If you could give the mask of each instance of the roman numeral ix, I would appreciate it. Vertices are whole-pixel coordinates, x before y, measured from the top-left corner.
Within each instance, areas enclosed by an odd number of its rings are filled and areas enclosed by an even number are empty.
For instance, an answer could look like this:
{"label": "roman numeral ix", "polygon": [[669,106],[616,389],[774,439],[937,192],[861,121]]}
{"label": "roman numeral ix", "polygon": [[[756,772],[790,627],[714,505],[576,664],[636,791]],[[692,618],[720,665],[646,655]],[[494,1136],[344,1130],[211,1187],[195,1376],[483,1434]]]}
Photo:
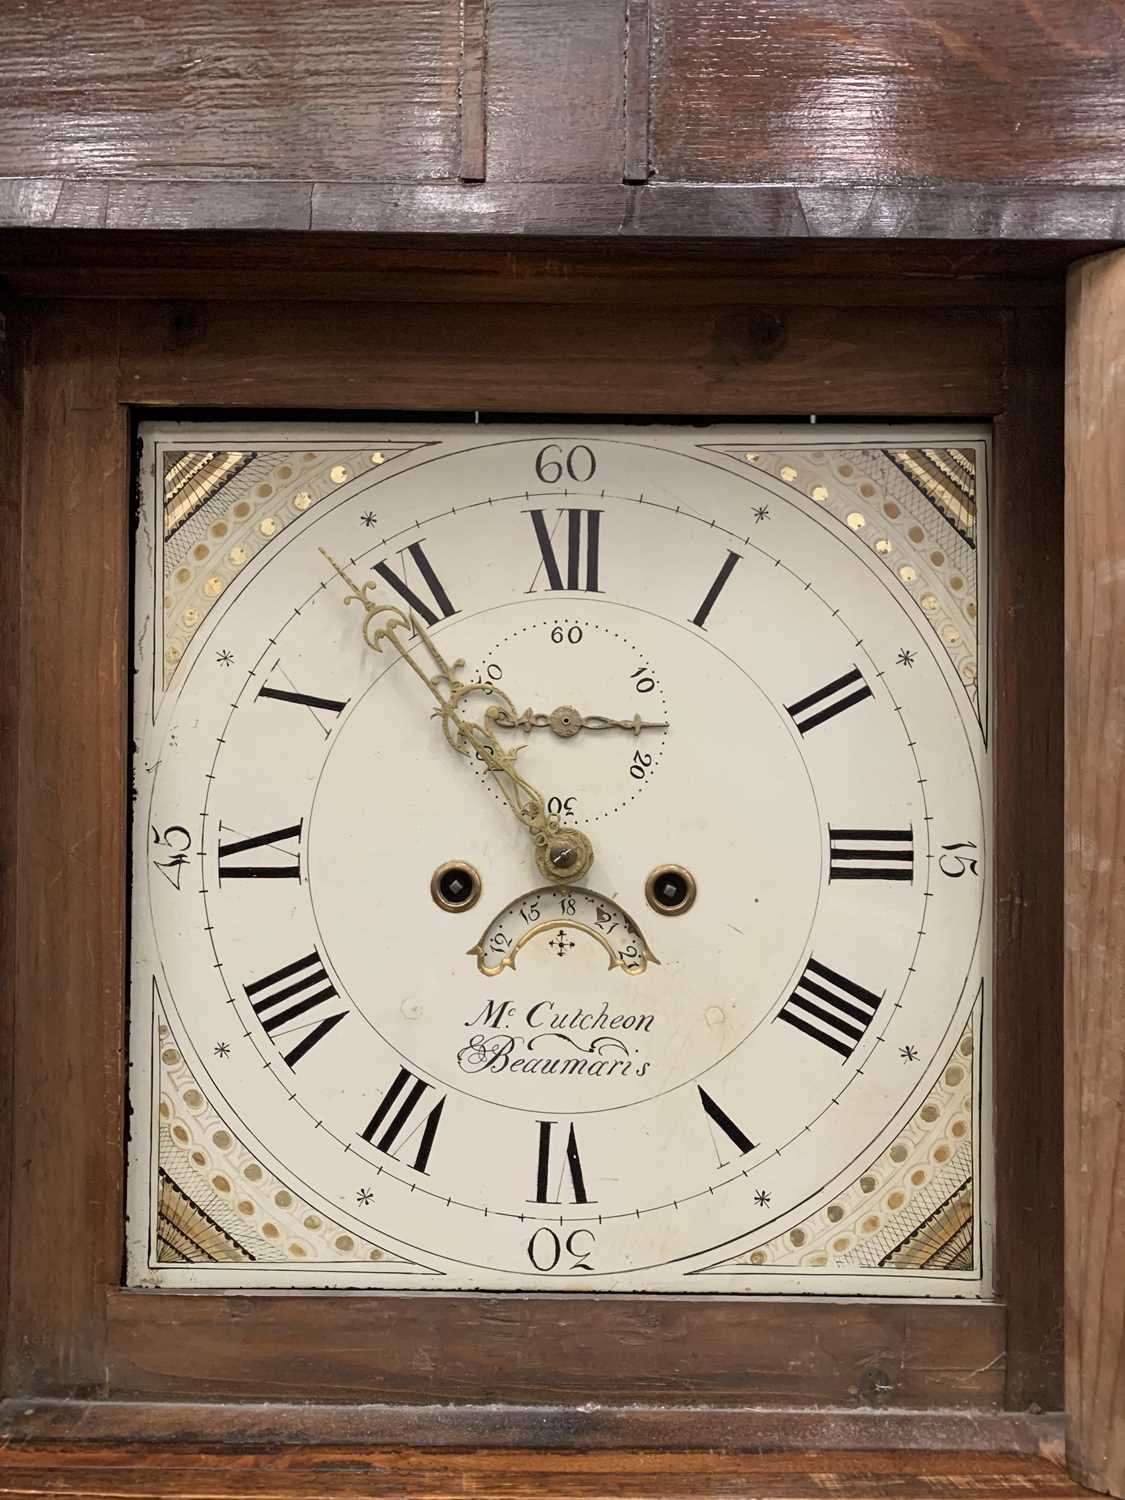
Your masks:
{"label": "roman numeral ix", "polygon": [[791,995],[782,1007],[777,1017],[845,1058],[849,1058],[866,1033],[881,1002],[882,997],[811,958]]}
{"label": "roman numeral ix", "polygon": [[443,1095],[427,1110],[421,1108],[425,1094],[433,1087],[404,1067],[400,1067],[367,1126],[361,1133],[363,1139],[380,1151],[398,1160],[395,1147],[411,1144],[418,1138],[412,1165],[414,1170],[425,1175],[447,1096]]}
{"label": "roman numeral ix", "polygon": [[[218,880],[238,878],[259,878],[268,879],[289,878],[300,879],[300,843],[303,819],[296,825],[267,833],[218,845]],[[282,857],[281,861],[268,864],[238,862],[239,857],[267,847]],[[281,847],[291,842],[295,845],[292,850]]]}
{"label": "roman numeral ix", "polygon": [[[448,618],[457,612],[423,549],[422,541],[418,540],[399,552],[402,568],[402,576],[385,561],[374,564],[374,571],[400,595],[410,609],[430,627],[435,625],[439,617]],[[427,602],[406,580],[408,555],[429,592],[432,602]]]}
{"label": "roman numeral ix", "polygon": [[318,952],[314,951],[243,987],[245,993],[266,1032],[277,1046],[279,1037],[301,1030],[304,1034],[282,1057],[291,1069],[347,1015],[346,1009],[313,1021],[308,1014],[338,997],[338,992],[329,978]]}
{"label": "roman numeral ix", "polygon": [[563,1200],[558,1196],[551,1196],[552,1183],[560,1194],[563,1175],[569,1175],[573,1202],[585,1204],[589,1202],[573,1123],[569,1125],[563,1161],[555,1171],[552,1166],[553,1146],[553,1132],[557,1121],[539,1120],[536,1202],[556,1204]]}
{"label": "roman numeral ix", "polygon": [[[540,571],[545,570],[549,589],[600,592],[598,585],[600,526],[601,511],[560,507],[553,531],[558,531],[565,516],[566,573],[564,578],[544,511],[540,509],[532,509],[524,513],[530,516],[541,555],[541,560],[527,592],[534,592]],[[585,542],[583,546],[583,528],[585,532]]]}
{"label": "roman numeral ix", "polygon": [[873,695],[858,668],[853,667],[850,671],[813,693],[786,708],[802,736],[848,709]]}
{"label": "roman numeral ix", "polygon": [[860,830],[835,828],[829,825],[830,853],[829,881],[846,880],[912,882],[914,870],[913,830]]}

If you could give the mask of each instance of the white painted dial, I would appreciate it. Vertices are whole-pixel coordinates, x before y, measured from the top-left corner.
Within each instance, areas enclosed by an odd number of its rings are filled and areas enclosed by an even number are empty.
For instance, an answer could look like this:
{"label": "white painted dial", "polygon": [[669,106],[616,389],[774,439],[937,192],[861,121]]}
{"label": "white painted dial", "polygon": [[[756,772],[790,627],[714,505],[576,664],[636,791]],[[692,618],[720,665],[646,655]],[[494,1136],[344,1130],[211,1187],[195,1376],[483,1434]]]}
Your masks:
{"label": "white painted dial", "polygon": [[[943,876],[942,850],[957,843],[986,859],[981,733],[963,685],[921,611],[858,538],[808,497],[748,467],[714,430],[427,428],[425,447],[340,487],[258,556],[215,605],[145,729],[148,774],[138,826],[135,985],[155,980],[183,1053],[215,1086],[242,1139],[323,1212],[414,1263],[401,1285],[699,1290],[685,1278],[800,1219],[889,1138],[939,1072],[979,990],[985,881]],[[576,882],[544,880],[533,841],[485,760],[453,750],[434,711],[445,691],[426,642],[476,691],[459,711],[488,726],[543,802],[543,815],[590,838],[594,861]],[[439,695],[385,639],[378,653],[363,639],[363,610],[322,553],[424,627],[398,637]],[[178,886],[156,868],[148,831],[187,829],[202,879]],[[430,893],[435,870],[453,861],[480,873],[480,899],[466,911],[447,911]],[[646,881],[665,866],[690,872],[696,899],[674,916],[646,897]],[[362,1271],[335,1268],[321,1279],[362,1284]]]}

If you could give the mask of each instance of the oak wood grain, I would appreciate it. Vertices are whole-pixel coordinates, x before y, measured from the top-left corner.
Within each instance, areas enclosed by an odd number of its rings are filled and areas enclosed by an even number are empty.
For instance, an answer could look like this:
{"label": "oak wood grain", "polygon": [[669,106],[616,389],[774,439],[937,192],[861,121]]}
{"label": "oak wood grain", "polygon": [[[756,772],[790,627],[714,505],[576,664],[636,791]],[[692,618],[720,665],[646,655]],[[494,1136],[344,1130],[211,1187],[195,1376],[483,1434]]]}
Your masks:
{"label": "oak wood grain", "polygon": [[0,177],[227,180],[288,179],[307,184],[321,178],[416,181],[455,176],[459,32],[457,0],[306,0],[284,5],[197,0],[169,6],[160,0],[70,0],[64,5],[33,0],[6,8],[0,70]]}
{"label": "oak wood grain", "polygon": [[690,1405],[999,1407],[1003,1401],[1004,1311],[994,1303],[958,1304],[763,1301],[712,1298],[414,1295],[374,1297],[309,1294],[202,1296],[165,1292],[111,1291],[108,1298],[108,1368],[114,1395],[186,1400],[215,1394],[241,1399],[407,1402],[643,1403],[666,1399]]}
{"label": "oak wood grain", "polygon": [[[610,239],[901,238],[915,239],[1120,242],[1125,236],[1125,189],[1084,184],[962,185],[932,188],[847,186],[809,187],[749,184],[495,181],[404,183],[349,179],[265,181],[241,176],[210,181],[175,173],[147,178],[0,177],[0,226],[174,230],[240,227],[285,230],[307,205],[307,231],[409,235],[583,235]],[[240,219],[239,193],[248,198]]]}
{"label": "oak wood grain", "polygon": [[376,1449],[360,1455],[316,1448],[267,1452],[219,1453],[178,1449],[174,1452],[134,1444],[115,1447],[13,1446],[0,1453],[0,1495],[142,1496],[223,1497],[425,1497],[430,1500],[476,1495],[521,1500],[592,1499],[679,1500],[689,1497],[753,1497],[757,1500],[795,1500],[828,1495],[846,1500],[970,1496],[975,1500],[1006,1500],[1016,1494],[1032,1500],[1078,1500],[1082,1493],[1059,1469],[1041,1459],[955,1453],[936,1455],[877,1453],[850,1455],[830,1451],[761,1455],[675,1452],[584,1454],[477,1451],[444,1457],[415,1449]]}
{"label": "oak wood grain", "polygon": [[489,0],[487,109],[490,183],[620,183],[622,170],[625,14],[622,0],[526,0]]}
{"label": "oak wood grain", "polygon": [[1031,1454],[1063,1463],[1063,1414],[1034,1414],[985,1409],[774,1408],[725,1406],[549,1404],[480,1404],[408,1405],[204,1401],[22,1400],[0,1403],[0,1437],[14,1442],[53,1445],[66,1443],[192,1445],[244,1449],[309,1444],[340,1449],[415,1446],[431,1449],[508,1448],[585,1452],[659,1447],[685,1450],[787,1452],[801,1449],[967,1451]]}
{"label": "oak wood grain", "polygon": [[21,622],[19,566],[21,527],[20,506],[23,449],[22,412],[25,325],[21,309],[10,298],[0,297],[0,663],[5,664],[0,674],[0,808],[7,810],[0,820],[0,990],[5,998],[0,1006],[0,1245],[5,1253],[0,1254],[0,1370],[8,1326],[8,1244],[13,1158],[11,1130],[14,1006],[18,980],[16,953],[18,926],[18,901],[16,820],[12,812],[18,802],[18,738]]}
{"label": "oak wood grain", "polygon": [[623,178],[626,183],[644,183],[648,180],[650,168],[649,133],[650,129],[651,33],[649,0],[626,0],[625,113],[625,128]]}
{"label": "oak wood grain", "polygon": [[945,243],[895,240],[702,242],[633,240],[606,245],[595,240],[500,237],[486,244],[470,237],[386,237],[350,234],[192,232],[179,237],[173,257],[159,231],[96,233],[60,229],[45,231],[12,229],[0,234],[0,279],[26,297],[199,298],[246,301],[408,301],[650,305],[655,297],[683,307],[743,303],[886,308],[906,305],[1028,307],[1062,304],[1064,270],[1088,248],[1075,241]]}
{"label": "oak wood grain", "polygon": [[482,181],[486,177],[487,141],[486,100],[487,78],[487,17],[489,0],[461,0],[460,125],[459,175],[462,181]]}
{"label": "oak wood grain", "polygon": [[1125,923],[1125,793],[1122,773],[1125,739],[1125,532],[1119,495],[1125,458],[1125,257],[1121,253],[1085,262],[1072,273],[1069,284],[1066,407],[1066,553],[1067,593],[1065,951],[1066,1017],[1065,1037],[1067,1178],[1066,1403],[1069,1417],[1068,1452],[1072,1474],[1093,1489],[1125,1496]]}
{"label": "oak wood grain", "polygon": [[1008,316],[1006,403],[994,426],[994,485],[991,525],[994,702],[991,728],[999,761],[994,786],[994,901],[995,1147],[998,1277],[1010,1313],[1007,1403],[1012,1407],[1054,1409],[1062,1404],[1062,874],[1063,804],[1063,475],[1062,388],[1063,322],[1060,309],[1047,313],[1018,311]]}
{"label": "oak wood grain", "polygon": [[[741,415],[882,412],[928,417],[991,413],[1003,406],[1000,317],[989,313],[905,308],[893,318],[894,338],[862,309],[709,307],[703,310],[661,305],[659,317],[606,306],[577,326],[570,307],[340,304],[327,316],[305,304],[261,304],[252,320],[234,303],[201,304],[187,329],[177,305],[123,304],[121,400],[150,404],[243,405],[359,408]],[[940,346],[940,373],[931,360]]]}
{"label": "oak wood grain", "polygon": [[1117,0],[997,0],[985,6],[961,0],[903,0],[894,4],[833,0],[811,7],[803,0],[763,0],[749,8],[724,0],[654,0],[653,154],[656,172],[668,180],[935,185],[1086,182],[1119,188],[1125,180],[1125,146],[1120,125],[1125,99],[1125,29]]}
{"label": "oak wood grain", "polygon": [[103,1289],[119,1278],[123,1088],[122,1040],[125,922],[126,693],[128,448],[124,415],[116,409],[107,375],[116,362],[116,308],[103,304],[75,317],[40,309],[32,327],[24,391],[26,445],[23,467],[19,747],[17,824],[19,921],[16,942],[11,1214],[10,1321],[5,1388],[77,1393],[99,1389],[104,1380]]}

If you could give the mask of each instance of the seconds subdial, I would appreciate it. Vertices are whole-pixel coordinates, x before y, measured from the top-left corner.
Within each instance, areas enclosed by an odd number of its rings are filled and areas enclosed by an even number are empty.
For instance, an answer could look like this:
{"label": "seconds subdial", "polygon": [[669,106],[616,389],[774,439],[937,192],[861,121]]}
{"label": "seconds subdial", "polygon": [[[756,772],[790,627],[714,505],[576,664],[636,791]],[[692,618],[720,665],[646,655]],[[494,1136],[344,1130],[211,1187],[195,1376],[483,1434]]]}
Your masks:
{"label": "seconds subdial", "polygon": [[[658,671],[649,656],[611,625],[575,615],[539,619],[499,639],[482,659],[478,680],[507,691],[509,681],[521,692],[535,690],[539,700],[532,704],[518,703],[515,723],[496,720],[505,738],[533,746],[538,782],[547,798],[547,812],[568,824],[593,824],[634,801],[651,784],[661,760],[671,719]],[[580,783],[571,773],[580,759],[582,768]]]}

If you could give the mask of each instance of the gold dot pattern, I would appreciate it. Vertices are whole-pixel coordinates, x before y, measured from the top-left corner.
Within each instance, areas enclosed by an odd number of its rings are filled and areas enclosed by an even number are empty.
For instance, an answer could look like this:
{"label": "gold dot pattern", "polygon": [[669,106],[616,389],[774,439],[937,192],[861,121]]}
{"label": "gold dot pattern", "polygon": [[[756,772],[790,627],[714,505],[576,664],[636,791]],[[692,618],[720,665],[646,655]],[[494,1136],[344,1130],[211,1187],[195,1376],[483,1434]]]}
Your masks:
{"label": "gold dot pattern", "polygon": [[[196,1261],[218,1259],[282,1267],[295,1259],[306,1263],[377,1262],[390,1272],[412,1264],[380,1246],[350,1233],[315,1211],[247,1150],[216,1113],[173,1041],[166,1019],[159,1023],[160,1073],[158,1164],[162,1186],[161,1203],[176,1215],[173,1227],[163,1222],[158,1248],[160,1265],[190,1264]],[[198,1240],[206,1235],[206,1254],[199,1251]]]}
{"label": "gold dot pattern", "polygon": [[724,1271],[763,1265],[804,1269],[815,1267],[840,1271],[877,1268],[885,1257],[895,1253],[895,1267],[923,1271],[925,1265],[911,1263],[913,1235],[945,1200],[957,1197],[959,1214],[972,1213],[972,1108],[974,1032],[971,1021],[940,1078],[899,1136],[852,1185],[802,1223],[724,1264]]}

